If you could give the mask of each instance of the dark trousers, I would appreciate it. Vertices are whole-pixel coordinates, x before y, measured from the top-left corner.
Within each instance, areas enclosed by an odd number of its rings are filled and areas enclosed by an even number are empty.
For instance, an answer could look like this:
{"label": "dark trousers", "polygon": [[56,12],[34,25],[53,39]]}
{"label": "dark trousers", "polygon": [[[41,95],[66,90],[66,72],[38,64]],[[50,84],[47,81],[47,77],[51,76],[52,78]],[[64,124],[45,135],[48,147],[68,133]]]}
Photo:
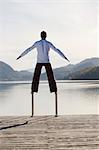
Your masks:
{"label": "dark trousers", "polygon": [[40,77],[42,67],[45,66],[45,67],[47,74],[48,80],[49,82],[50,92],[57,92],[57,88],[53,73],[52,68],[50,63],[37,63],[35,69],[33,78],[32,82],[32,86],[31,89],[32,87],[32,92],[38,92],[38,89]]}

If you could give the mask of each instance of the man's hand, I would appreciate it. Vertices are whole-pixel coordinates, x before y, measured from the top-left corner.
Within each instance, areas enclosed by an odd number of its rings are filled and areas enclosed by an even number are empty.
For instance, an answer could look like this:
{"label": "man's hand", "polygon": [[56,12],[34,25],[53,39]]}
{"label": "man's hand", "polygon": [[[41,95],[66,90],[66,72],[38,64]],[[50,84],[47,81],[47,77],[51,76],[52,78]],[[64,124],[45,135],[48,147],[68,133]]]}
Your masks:
{"label": "man's hand", "polygon": [[70,62],[66,57],[64,58],[69,62]]}
{"label": "man's hand", "polygon": [[67,59],[68,63],[69,62],[71,61]]}
{"label": "man's hand", "polygon": [[17,60],[22,57],[20,56],[15,60]]}

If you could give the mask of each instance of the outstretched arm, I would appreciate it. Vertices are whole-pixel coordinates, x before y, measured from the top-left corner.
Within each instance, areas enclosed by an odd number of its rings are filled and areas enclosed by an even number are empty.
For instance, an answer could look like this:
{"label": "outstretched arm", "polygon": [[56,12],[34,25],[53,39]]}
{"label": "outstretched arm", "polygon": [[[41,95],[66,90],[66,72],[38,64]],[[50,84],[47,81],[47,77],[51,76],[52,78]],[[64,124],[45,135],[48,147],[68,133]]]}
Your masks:
{"label": "outstretched arm", "polygon": [[68,61],[70,62],[64,54],[51,43],[50,44],[50,48],[51,48],[56,52],[62,57]]}
{"label": "outstretched arm", "polygon": [[27,48],[17,59],[17,60],[25,55],[33,49],[35,48],[35,42],[31,47]]}

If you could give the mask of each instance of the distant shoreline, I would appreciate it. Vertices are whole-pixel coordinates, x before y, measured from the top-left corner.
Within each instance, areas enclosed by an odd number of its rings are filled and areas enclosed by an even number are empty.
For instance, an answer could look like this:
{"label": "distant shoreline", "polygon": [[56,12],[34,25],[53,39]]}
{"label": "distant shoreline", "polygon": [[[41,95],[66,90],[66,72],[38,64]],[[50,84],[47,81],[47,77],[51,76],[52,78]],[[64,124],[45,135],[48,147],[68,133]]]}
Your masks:
{"label": "distant shoreline", "polygon": [[[56,80],[56,83],[78,83],[91,82],[97,82],[95,81],[99,82],[99,80]],[[0,84],[30,84],[33,82],[31,81],[0,81]],[[48,80],[40,80],[40,84],[48,84]],[[99,84],[98,82],[97,84]]]}

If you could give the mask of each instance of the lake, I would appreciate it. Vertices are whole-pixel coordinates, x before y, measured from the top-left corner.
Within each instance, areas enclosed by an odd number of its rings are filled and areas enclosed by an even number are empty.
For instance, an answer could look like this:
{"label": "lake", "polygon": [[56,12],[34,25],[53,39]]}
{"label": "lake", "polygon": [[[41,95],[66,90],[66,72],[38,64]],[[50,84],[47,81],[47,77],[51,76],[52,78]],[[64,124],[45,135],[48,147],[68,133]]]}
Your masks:
{"label": "lake", "polygon": [[[99,80],[91,80],[84,81],[80,80],[78,81],[74,80],[69,81],[65,80],[67,81],[57,81],[58,93],[58,107],[59,115],[88,114],[99,114]],[[22,81],[17,82],[13,81],[11,82],[0,82],[0,116],[7,116],[12,115],[10,116],[19,115],[31,115],[31,82],[26,81],[20,82]],[[54,93],[50,93],[49,90],[48,82],[44,81],[45,82],[41,81],[39,87],[39,92],[34,94],[35,100],[34,99],[35,105],[35,115],[53,115],[55,111],[54,109],[55,107],[55,97]]]}

